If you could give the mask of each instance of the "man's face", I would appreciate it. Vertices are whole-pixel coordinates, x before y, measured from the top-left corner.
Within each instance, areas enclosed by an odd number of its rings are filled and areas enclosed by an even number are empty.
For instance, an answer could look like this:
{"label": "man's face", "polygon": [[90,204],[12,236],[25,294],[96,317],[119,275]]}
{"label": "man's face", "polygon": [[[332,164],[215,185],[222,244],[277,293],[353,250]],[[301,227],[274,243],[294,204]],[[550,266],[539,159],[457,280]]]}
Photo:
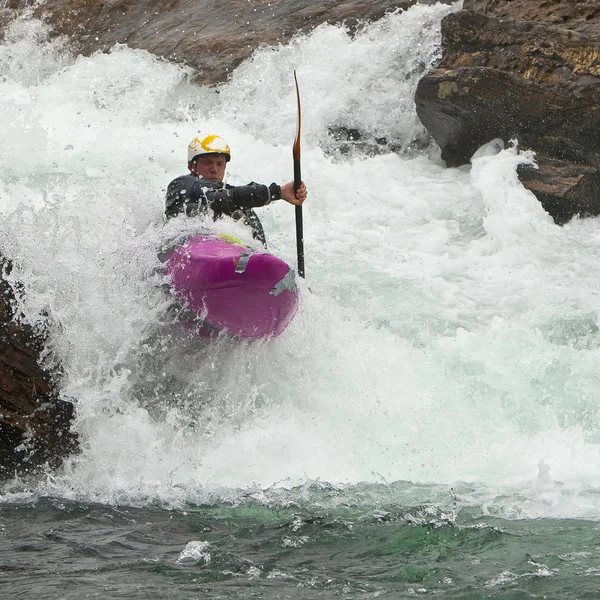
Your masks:
{"label": "man's face", "polygon": [[191,172],[200,177],[214,183],[221,183],[224,179],[227,162],[225,156],[220,154],[206,154],[198,157],[194,161],[188,165]]}

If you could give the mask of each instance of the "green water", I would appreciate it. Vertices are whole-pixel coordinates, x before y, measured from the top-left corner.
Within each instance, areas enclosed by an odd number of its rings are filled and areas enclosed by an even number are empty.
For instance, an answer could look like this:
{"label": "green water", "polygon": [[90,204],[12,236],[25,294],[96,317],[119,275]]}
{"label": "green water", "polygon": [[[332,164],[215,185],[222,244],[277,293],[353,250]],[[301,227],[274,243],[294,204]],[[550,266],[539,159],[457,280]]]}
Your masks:
{"label": "green water", "polygon": [[[35,501],[3,504],[0,508],[2,540],[0,555],[0,596],[4,598],[72,599],[87,598],[411,598],[418,596],[463,599],[492,598],[597,598],[600,572],[600,526],[594,522],[570,519],[509,520],[483,515],[480,508],[458,506],[447,489],[449,504],[443,507],[435,503],[416,506],[362,506],[358,497],[373,490],[364,489],[348,491],[298,489],[289,494],[286,506],[271,506],[273,499],[240,498],[234,505],[188,506],[180,509],[119,507],[42,498]],[[323,509],[324,501],[337,507]]]}

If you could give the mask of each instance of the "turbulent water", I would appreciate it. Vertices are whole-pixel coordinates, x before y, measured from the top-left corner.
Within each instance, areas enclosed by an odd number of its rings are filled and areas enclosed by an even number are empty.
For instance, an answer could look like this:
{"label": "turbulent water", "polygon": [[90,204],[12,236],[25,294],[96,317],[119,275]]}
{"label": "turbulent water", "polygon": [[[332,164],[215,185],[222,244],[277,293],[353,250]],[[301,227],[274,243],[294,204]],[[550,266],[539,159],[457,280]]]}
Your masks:
{"label": "turbulent water", "polygon": [[[11,276],[25,285],[21,308],[29,322],[46,324],[50,334],[45,360],[62,364],[61,394],[75,403],[82,452],[42,480],[6,482],[0,492],[0,596],[8,598],[362,598],[434,595],[450,598],[596,598],[600,563],[597,541],[600,517],[600,432],[598,406],[600,342],[598,261],[600,221],[589,218],[558,227],[517,180],[516,167],[535,158],[510,144],[498,154],[484,149],[468,168],[445,169],[416,117],[412,97],[418,79],[439,55],[440,19],[458,6],[415,7],[349,34],[341,27],[323,26],[283,47],[262,49],[218,89],[198,89],[185,69],[123,47],[87,58],[76,58],[37,21],[25,19],[12,27],[0,49],[0,250],[16,262]],[[263,343],[242,343],[223,338],[207,345],[174,322],[156,253],[173,237],[206,224],[192,219],[163,223],[165,185],[186,170],[186,145],[199,132],[220,133],[232,146],[229,183],[287,181],[293,177],[291,147],[295,133],[294,68],[300,82],[303,107],[303,175],[310,192],[304,208],[306,271],[300,311],[283,336]],[[281,202],[259,210],[272,252],[295,266],[294,210]],[[360,130],[360,141],[339,139],[348,130]],[[223,230],[237,232],[237,224],[221,222]]]}

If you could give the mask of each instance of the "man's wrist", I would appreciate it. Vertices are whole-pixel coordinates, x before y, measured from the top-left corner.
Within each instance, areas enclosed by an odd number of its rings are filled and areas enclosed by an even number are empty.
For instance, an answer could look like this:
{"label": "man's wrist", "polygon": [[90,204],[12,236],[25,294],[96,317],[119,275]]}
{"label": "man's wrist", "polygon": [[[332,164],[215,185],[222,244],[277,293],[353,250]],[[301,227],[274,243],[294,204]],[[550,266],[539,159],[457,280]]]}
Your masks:
{"label": "man's wrist", "polygon": [[281,188],[278,184],[274,183],[273,183],[268,187],[269,191],[270,201],[281,199],[282,195],[281,194]]}

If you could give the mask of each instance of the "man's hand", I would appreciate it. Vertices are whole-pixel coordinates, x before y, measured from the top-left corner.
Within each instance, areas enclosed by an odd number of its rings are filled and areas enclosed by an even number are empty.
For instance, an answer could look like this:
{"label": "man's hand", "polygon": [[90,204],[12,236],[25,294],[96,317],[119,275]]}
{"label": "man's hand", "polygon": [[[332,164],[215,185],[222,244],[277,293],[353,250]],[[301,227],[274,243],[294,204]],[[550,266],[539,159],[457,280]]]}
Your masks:
{"label": "man's hand", "polygon": [[294,183],[293,181],[281,186],[281,197],[286,201],[291,204],[296,205],[301,205],[305,200],[307,196],[307,189],[303,181],[300,186],[296,192],[294,192]]}

